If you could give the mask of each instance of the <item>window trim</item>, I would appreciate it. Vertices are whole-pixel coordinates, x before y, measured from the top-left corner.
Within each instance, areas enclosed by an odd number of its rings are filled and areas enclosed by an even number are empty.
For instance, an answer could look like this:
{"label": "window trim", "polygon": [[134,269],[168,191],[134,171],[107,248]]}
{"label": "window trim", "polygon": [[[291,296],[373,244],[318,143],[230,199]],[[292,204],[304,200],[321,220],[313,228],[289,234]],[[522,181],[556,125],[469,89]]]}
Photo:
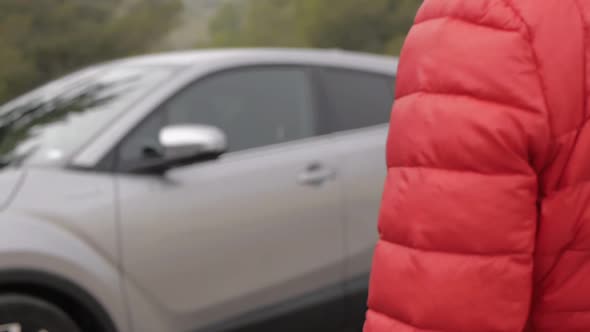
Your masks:
{"label": "window trim", "polygon": [[[316,135],[288,142],[284,142],[228,153],[227,156],[234,155],[242,155],[249,152],[256,152],[262,149],[268,149],[277,145],[294,144],[324,137],[353,134],[368,130],[375,130],[387,125],[386,123],[345,130],[335,130],[330,120],[334,113],[330,100],[325,89],[325,83],[323,79],[323,72],[330,70],[337,70],[364,75],[380,77],[395,82],[397,77],[395,72],[389,73],[369,69],[355,68],[339,65],[328,65],[281,63],[274,63],[270,64],[254,64],[230,66],[201,75],[189,81],[172,94],[157,104],[136,123],[108,150],[93,169],[95,171],[113,173],[135,174],[132,172],[120,170],[118,156],[121,145],[147,121],[167,103],[181,93],[195,84],[207,79],[226,72],[232,72],[244,70],[252,70],[258,68],[277,68],[281,69],[288,68],[300,69],[306,74],[311,91],[313,115],[316,121]],[[394,86],[392,86],[392,92],[395,96]]]}
{"label": "window trim", "polygon": [[[247,71],[259,69],[300,69],[305,76],[310,89],[312,117],[315,122],[314,135],[289,142],[283,142],[277,144],[284,144],[291,143],[314,138],[324,135],[322,131],[328,124],[322,122],[319,115],[321,106],[320,97],[318,93],[318,83],[315,79],[312,67],[317,67],[303,64],[274,63],[268,64],[238,65],[230,66],[201,75],[188,82],[172,94],[157,104],[126,132],[119,140],[99,161],[95,170],[113,173],[135,174],[134,172],[126,170],[125,167],[120,167],[119,153],[122,146],[127,139],[134,134],[153,116],[162,111],[164,106],[171,100],[192,87],[206,80],[225,73],[233,73],[241,71]],[[234,152],[232,153],[240,153],[272,146],[276,144],[271,144],[266,146],[256,147]]]}

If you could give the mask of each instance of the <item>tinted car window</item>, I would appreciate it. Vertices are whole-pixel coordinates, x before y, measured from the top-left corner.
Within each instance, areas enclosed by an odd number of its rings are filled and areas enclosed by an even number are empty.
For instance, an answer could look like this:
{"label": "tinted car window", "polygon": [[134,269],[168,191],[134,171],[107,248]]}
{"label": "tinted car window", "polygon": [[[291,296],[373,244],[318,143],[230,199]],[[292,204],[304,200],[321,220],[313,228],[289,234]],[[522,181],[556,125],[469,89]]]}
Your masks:
{"label": "tinted car window", "polygon": [[339,69],[322,69],[321,74],[323,89],[330,108],[329,122],[332,131],[340,131],[361,128],[381,124],[388,122],[393,101],[394,78],[383,75]]}
{"label": "tinted car window", "polygon": [[215,75],[195,84],[182,92],[165,105],[168,116],[169,123],[174,124],[191,123],[213,125],[223,130],[228,138],[230,151],[236,151],[304,138],[314,135],[314,120],[310,87],[306,73],[302,70],[295,68],[259,68],[253,69],[230,71]]}
{"label": "tinted car window", "polygon": [[262,68],[240,69],[219,73],[198,81],[183,90],[163,105],[130,135],[120,148],[119,160],[130,165],[141,159],[145,159],[154,149],[160,149],[157,141],[158,133],[164,125],[185,124],[202,124],[216,126],[224,131],[228,139],[230,152],[290,141],[312,136],[316,133],[311,89],[308,76],[302,68]]}
{"label": "tinted car window", "polygon": [[[147,158],[157,157],[158,153],[161,153],[161,148],[158,139],[159,132],[165,125],[165,114],[161,112],[156,112],[150,116],[138,127],[128,137],[120,147],[118,155],[118,161],[121,167],[131,169],[139,164]],[[148,153],[155,152],[152,154]]]}

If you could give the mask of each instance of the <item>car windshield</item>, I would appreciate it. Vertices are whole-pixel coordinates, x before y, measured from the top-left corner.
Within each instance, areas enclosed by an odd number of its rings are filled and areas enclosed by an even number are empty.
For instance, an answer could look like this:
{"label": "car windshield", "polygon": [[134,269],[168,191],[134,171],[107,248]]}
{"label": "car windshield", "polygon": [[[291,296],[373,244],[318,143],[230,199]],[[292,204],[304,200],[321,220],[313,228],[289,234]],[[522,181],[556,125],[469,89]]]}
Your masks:
{"label": "car windshield", "polygon": [[174,68],[167,67],[118,65],[114,64],[95,67],[83,70],[49,83],[0,107],[0,167],[12,164],[60,164],[114,121],[134,102],[165,81],[173,73]]}

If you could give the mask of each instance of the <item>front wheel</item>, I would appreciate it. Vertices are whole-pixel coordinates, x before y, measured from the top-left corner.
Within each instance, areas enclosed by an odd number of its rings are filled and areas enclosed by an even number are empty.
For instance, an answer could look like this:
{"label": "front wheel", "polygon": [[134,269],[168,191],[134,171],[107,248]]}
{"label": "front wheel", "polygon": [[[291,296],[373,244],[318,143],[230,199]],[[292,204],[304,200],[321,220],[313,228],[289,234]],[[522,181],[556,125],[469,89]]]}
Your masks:
{"label": "front wheel", "polygon": [[7,295],[0,295],[0,332],[80,332],[80,330],[72,319],[62,310],[56,306],[48,302],[32,297],[24,295],[9,294]]}

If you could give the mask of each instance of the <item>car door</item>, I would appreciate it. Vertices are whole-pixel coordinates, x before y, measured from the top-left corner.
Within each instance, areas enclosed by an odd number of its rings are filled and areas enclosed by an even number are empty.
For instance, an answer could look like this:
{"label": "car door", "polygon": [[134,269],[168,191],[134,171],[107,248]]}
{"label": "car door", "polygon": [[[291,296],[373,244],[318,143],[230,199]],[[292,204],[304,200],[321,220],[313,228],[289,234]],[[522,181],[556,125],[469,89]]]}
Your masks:
{"label": "car door", "polygon": [[388,121],[393,100],[394,82],[394,73],[379,73],[337,68],[324,68],[318,72],[321,83],[330,131],[337,138],[338,150],[342,149],[346,151],[339,163],[343,188],[347,263],[345,277],[346,282],[345,291],[349,305],[348,324],[354,330],[361,330],[366,309],[368,282],[373,250],[377,240],[377,222],[383,186],[386,174],[385,147]]}
{"label": "car door", "polygon": [[[130,306],[137,331],[156,331],[145,315],[145,308],[150,306],[167,321],[169,331],[191,331],[206,328],[223,331],[239,328],[256,331],[301,331],[329,329],[342,323],[341,308],[334,304],[341,299],[344,262],[342,208],[339,179],[330,143],[315,137],[321,126],[315,113],[315,99],[307,72],[304,68],[275,66],[232,69],[199,79],[160,107],[124,141],[119,150],[119,168],[127,173],[118,176],[119,206],[122,234],[124,268],[130,284]],[[124,165],[131,165],[147,151],[158,149],[157,133],[165,124],[212,124],[227,134],[230,150],[219,159],[170,170],[163,176],[135,174]]]}

